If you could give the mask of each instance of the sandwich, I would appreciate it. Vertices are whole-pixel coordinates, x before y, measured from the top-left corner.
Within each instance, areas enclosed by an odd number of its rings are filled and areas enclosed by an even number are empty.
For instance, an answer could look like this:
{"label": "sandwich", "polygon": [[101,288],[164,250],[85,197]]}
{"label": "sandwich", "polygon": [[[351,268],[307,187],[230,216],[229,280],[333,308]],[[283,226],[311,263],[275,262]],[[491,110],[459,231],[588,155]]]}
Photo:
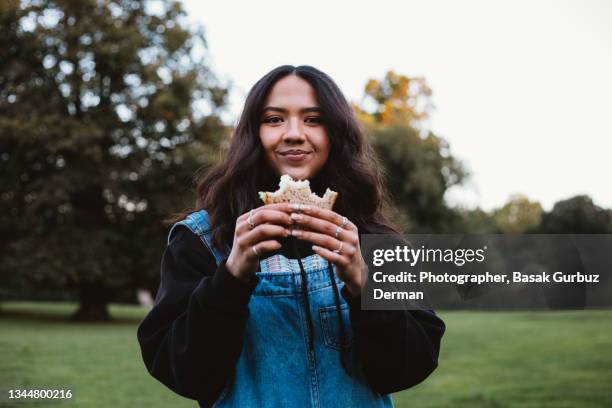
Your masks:
{"label": "sandwich", "polygon": [[291,176],[287,175],[282,175],[280,181],[278,190],[274,192],[259,192],[259,197],[265,204],[282,203],[286,202],[291,203],[301,204],[319,207],[331,210],[335,203],[338,193],[327,188],[322,198],[311,191],[309,180],[293,180]]}

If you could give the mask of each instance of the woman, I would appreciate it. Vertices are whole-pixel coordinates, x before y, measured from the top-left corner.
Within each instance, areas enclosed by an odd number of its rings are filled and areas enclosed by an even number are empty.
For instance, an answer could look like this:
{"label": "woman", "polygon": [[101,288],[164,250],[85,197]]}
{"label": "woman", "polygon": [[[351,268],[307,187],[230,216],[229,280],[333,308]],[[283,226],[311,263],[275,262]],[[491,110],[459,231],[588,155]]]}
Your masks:
{"label": "woman", "polygon": [[[398,234],[381,213],[386,201],[380,172],[351,109],[337,85],[325,74],[310,66],[278,66],[255,84],[248,96],[225,161],[198,180],[196,209],[172,227],[162,261],[161,282],[154,307],[137,330],[143,357],[149,373],[178,394],[198,400],[202,407],[392,407],[390,394],[422,382],[435,368],[445,324],[431,311],[362,311],[359,303],[365,265],[359,249],[359,233]],[[339,193],[334,211],[286,204],[261,205],[257,191],[274,191],[282,174],[310,180],[312,189],[319,194],[328,187]]]}

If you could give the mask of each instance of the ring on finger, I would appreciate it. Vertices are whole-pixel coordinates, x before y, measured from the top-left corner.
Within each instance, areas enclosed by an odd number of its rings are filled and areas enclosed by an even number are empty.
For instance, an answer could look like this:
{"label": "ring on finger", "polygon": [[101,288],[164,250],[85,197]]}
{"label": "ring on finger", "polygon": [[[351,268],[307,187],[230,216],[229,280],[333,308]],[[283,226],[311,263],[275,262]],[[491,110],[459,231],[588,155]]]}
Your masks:
{"label": "ring on finger", "polygon": [[251,247],[251,250],[256,257],[259,258],[260,256],[260,255],[257,250],[255,245]]}
{"label": "ring on finger", "polygon": [[340,226],[337,226],[335,232],[335,237],[337,240],[339,236],[342,229]]}
{"label": "ring on finger", "polygon": [[338,249],[337,249],[332,252],[339,254],[341,253],[343,246],[343,241],[340,241],[340,245],[339,245]]}
{"label": "ring on finger", "polygon": [[346,227],[347,223],[348,225],[348,221],[347,217],[343,216],[342,218],[342,222],[341,226],[342,228]]}
{"label": "ring on finger", "polygon": [[247,222],[250,230],[251,228],[251,230],[257,226],[253,223],[252,218],[254,210],[252,209],[251,208],[249,215],[247,219]]}

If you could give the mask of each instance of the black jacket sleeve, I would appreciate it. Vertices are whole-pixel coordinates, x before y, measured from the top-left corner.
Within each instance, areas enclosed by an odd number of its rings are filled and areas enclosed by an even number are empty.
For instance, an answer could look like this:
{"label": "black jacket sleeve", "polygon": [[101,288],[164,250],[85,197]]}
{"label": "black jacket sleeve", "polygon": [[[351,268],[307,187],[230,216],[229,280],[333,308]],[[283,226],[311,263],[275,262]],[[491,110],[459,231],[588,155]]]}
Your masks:
{"label": "black jacket sleeve", "polygon": [[197,236],[181,225],[164,251],[161,266],[161,282],[153,308],[139,325],[137,335],[143,359],[150,374],[178,394],[210,405],[218,398],[240,355],[248,313],[248,303],[257,282],[256,278],[247,284],[237,279],[226,270],[223,262],[217,267],[213,256]]}
{"label": "black jacket sleeve", "polygon": [[437,368],[441,338],[445,331],[444,323],[433,311],[419,310],[361,310],[361,296],[352,297],[344,286],[341,293],[349,305],[349,316],[353,332],[354,343],[357,355],[369,384],[377,393],[386,394],[410,388],[426,379]]}

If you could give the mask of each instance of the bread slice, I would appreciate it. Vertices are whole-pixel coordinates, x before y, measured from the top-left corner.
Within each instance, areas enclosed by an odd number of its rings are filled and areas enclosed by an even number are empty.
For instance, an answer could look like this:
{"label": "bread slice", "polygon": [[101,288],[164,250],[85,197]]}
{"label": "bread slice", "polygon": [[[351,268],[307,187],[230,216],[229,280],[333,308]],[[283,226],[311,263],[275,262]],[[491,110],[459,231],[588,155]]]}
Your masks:
{"label": "bread slice", "polygon": [[288,175],[282,175],[280,181],[278,190],[274,192],[259,192],[259,196],[265,204],[281,203],[285,202],[294,203],[298,203],[315,206],[331,210],[335,203],[338,193],[328,188],[322,198],[311,191],[309,180],[301,180],[295,181]]}

